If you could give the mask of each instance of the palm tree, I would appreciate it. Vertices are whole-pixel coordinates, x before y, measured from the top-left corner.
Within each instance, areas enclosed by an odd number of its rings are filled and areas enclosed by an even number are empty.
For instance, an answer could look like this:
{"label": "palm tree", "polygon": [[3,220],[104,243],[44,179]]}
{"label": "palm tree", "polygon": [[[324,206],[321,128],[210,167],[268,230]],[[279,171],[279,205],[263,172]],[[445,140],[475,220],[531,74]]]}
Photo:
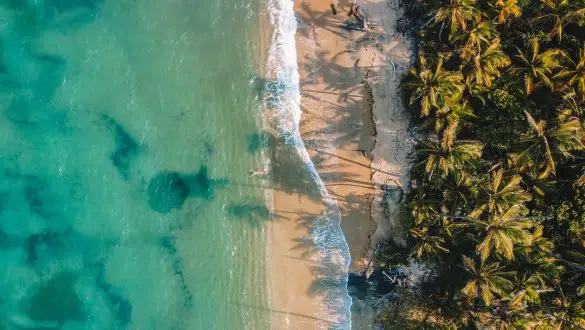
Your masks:
{"label": "palm tree", "polygon": [[526,111],[525,112],[531,131],[526,140],[528,146],[518,155],[511,155],[513,159],[513,163],[519,167],[520,171],[532,169],[534,176],[540,179],[545,179],[552,175],[556,175],[556,158],[566,159],[570,158],[574,158],[572,152],[576,150],[583,150],[585,146],[582,141],[583,135],[582,127],[579,118],[575,117],[571,117],[558,119],[555,125],[547,126],[546,121],[538,121]]}
{"label": "palm tree", "polygon": [[421,109],[421,116],[427,116],[430,114],[431,106],[440,107],[445,104],[448,99],[461,92],[463,88],[461,84],[463,77],[460,73],[452,72],[442,69],[443,60],[439,57],[434,70],[427,69],[427,62],[425,57],[421,55],[419,58],[419,65],[417,69],[413,67],[410,71],[409,80],[402,86],[408,90],[411,90],[410,104],[414,104],[416,100],[420,99]]}
{"label": "palm tree", "polygon": [[484,212],[493,213],[501,213],[508,209],[515,204],[521,205],[531,200],[530,196],[520,185],[523,179],[518,175],[514,175],[507,180],[504,179],[504,171],[500,169],[492,173],[491,180],[480,186],[480,203],[476,208],[469,216],[473,218],[479,218]]}
{"label": "palm tree", "polygon": [[468,119],[478,117],[473,113],[473,109],[463,97],[459,97],[456,99],[451,99],[440,108],[436,108],[436,112],[434,116],[430,116],[423,126],[428,127],[434,126],[434,131],[438,134],[444,130],[449,124],[456,122],[468,124]]}
{"label": "palm tree", "polygon": [[439,219],[437,210],[439,207],[439,198],[432,195],[432,190],[424,187],[420,187],[419,189],[415,189],[412,198],[408,206],[410,210],[414,220],[415,224],[419,225],[423,222],[427,224]]}
{"label": "palm tree", "polygon": [[532,329],[540,329],[539,327],[542,323],[537,317],[524,311],[517,311],[499,307],[492,308],[489,312],[484,312],[481,318],[477,318],[475,321],[475,325],[477,329],[502,330],[514,330],[521,329],[525,330]]}
{"label": "palm tree", "polygon": [[561,291],[561,297],[554,300],[552,308],[542,308],[542,312],[546,317],[544,326],[548,329],[554,329],[558,330],[565,329],[581,329],[585,328],[585,301],[580,297],[575,297],[565,296]]}
{"label": "palm tree", "polygon": [[521,9],[516,0],[497,0],[495,4],[495,8],[497,12],[497,16],[494,20],[499,23],[503,23],[507,22],[511,18],[516,18],[520,17],[522,13]]}
{"label": "palm tree", "polygon": [[552,88],[553,84],[551,78],[553,70],[560,66],[560,59],[562,55],[561,51],[557,49],[550,49],[540,54],[540,46],[537,39],[533,39],[531,45],[531,52],[526,54],[517,47],[518,53],[516,57],[519,61],[518,66],[511,68],[511,73],[521,78],[524,84],[526,95],[531,94],[534,89],[542,84]]}
{"label": "palm tree", "polygon": [[558,73],[552,79],[563,79],[565,82],[561,89],[566,90],[574,86],[574,90],[580,95],[581,101],[585,101],[585,45],[579,52],[578,58],[574,61],[568,56],[565,57],[570,67],[569,69],[564,68]]}
{"label": "palm tree", "polygon": [[533,227],[533,223],[529,221],[523,216],[527,213],[527,209],[523,206],[516,204],[507,209],[505,212],[489,214],[486,221],[481,220],[476,221],[484,227],[486,233],[481,243],[477,246],[476,250],[480,255],[482,260],[486,260],[492,252],[496,252],[509,260],[514,260],[514,245],[519,243],[522,244],[530,244],[531,234],[527,229]]}
{"label": "palm tree", "polygon": [[453,37],[453,41],[457,42],[461,42],[464,44],[461,48],[461,59],[467,59],[472,58],[480,53],[484,47],[490,45],[494,39],[496,39],[499,35],[494,24],[488,21],[481,21],[473,25],[473,28],[466,32]]}
{"label": "palm tree", "polygon": [[435,22],[442,22],[441,33],[445,24],[449,24],[449,38],[454,37],[458,31],[467,31],[468,25],[471,22],[477,22],[481,16],[479,10],[475,7],[476,3],[476,0],[449,0],[449,4],[440,8],[435,15]]}
{"label": "palm tree", "polygon": [[418,156],[424,159],[416,166],[425,165],[425,170],[429,178],[439,175],[443,177],[449,173],[463,169],[465,165],[469,165],[471,161],[478,159],[482,154],[483,146],[479,141],[459,140],[455,139],[457,126],[457,122],[452,123],[444,130],[442,138],[439,140],[430,138],[421,144],[417,151]]}
{"label": "palm tree", "polygon": [[543,7],[547,9],[548,13],[534,19],[533,22],[552,23],[552,29],[549,34],[551,38],[557,37],[561,41],[563,34],[563,30],[568,24],[577,22],[585,17],[585,6],[583,6],[583,2],[578,1],[560,0],[540,0]]}
{"label": "palm tree", "polygon": [[462,93],[462,98],[470,100],[474,99],[480,102],[485,105],[485,93],[489,90],[486,86],[475,83],[474,77],[468,74],[465,79],[463,92]]}
{"label": "palm tree", "polygon": [[442,237],[433,235],[429,232],[429,227],[422,227],[420,228],[412,228],[410,231],[412,236],[416,239],[417,243],[414,249],[416,253],[417,258],[420,258],[424,255],[437,255],[441,253],[449,252],[449,250],[443,246],[446,240]]}
{"label": "palm tree", "polygon": [[467,214],[470,206],[478,193],[477,185],[474,181],[471,176],[467,175],[461,171],[455,171],[450,173],[444,182],[442,182],[442,186],[443,190],[442,199],[443,208],[441,210],[442,213],[446,213],[452,215],[456,215]]}
{"label": "palm tree", "polygon": [[510,65],[510,58],[503,53],[500,46],[500,39],[491,40],[491,44],[482,52],[473,57],[473,67],[470,71],[468,77],[473,80],[477,84],[491,87],[494,79],[500,76],[500,72],[499,69],[506,67]]}
{"label": "palm tree", "polygon": [[485,260],[482,260],[477,263],[472,259],[463,255],[464,266],[465,270],[469,273],[471,277],[467,284],[461,291],[468,299],[468,303],[472,303],[476,298],[480,297],[486,306],[491,306],[494,300],[495,296],[500,297],[507,297],[507,292],[513,287],[512,283],[508,278],[513,277],[516,272],[508,271],[504,271],[504,267],[500,267],[498,263],[485,263]]}
{"label": "palm tree", "polygon": [[[521,310],[529,304],[540,304],[541,300],[540,295],[553,291],[552,287],[559,276],[564,269],[555,259],[537,251],[529,256],[526,260],[530,266],[523,270],[522,278],[515,283],[516,289],[507,305],[511,309]],[[543,236],[532,239],[535,241],[541,241],[542,245],[551,245],[550,241],[544,242]],[[542,234],[542,227],[538,227],[532,236],[537,236]]]}
{"label": "palm tree", "polygon": [[[570,92],[566,92],[563,96],[563,99],[564,107],[561,114],[566,116],[569,117],[573,116],[578,117],[580,117],[583,111],[582,111],[580,103],[577,101],[576,97],[576,93],[573,91],[568,91]],[[559,118],[562,120],[566,119],[566,117],[564,118]]]}
{"label": "palm tree", "polygon": [[525,308],[527,304],[540,304],[540,294],[544,292],[548,291],[548,289],[537,289],[542,283],[541,279],[538,278],[538,273],[524,278],[519,282],[522,283],[518,286],[521,288],[514,293],[508,305],[509,308],[514,309],[520,310]]}

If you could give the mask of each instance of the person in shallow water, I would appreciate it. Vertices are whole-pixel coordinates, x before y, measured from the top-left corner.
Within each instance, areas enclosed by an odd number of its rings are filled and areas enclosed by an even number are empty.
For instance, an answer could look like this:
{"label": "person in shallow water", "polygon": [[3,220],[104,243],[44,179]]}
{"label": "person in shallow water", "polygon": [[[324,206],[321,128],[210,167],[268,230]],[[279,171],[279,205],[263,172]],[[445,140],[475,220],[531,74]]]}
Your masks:
{"label": "person in shallow water", "polygon": [[269,172],[270,171],[266,169],[264,170],[249,170],[249,177],[259,176],[263,176],[268,174]]}

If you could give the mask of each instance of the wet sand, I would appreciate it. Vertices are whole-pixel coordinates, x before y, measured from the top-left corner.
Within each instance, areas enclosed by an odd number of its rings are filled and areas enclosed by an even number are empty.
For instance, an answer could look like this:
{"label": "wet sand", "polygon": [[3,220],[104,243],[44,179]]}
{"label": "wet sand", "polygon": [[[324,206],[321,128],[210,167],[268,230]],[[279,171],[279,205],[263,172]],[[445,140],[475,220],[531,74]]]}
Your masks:
{"label": "wet sand", "polygon": [[[336,3],[337,15],[333,15],[329,1],[315,0],[297,0],[294,5],[299,22],[296,38],[297,54],[300,79],[302,116],[300,126],[301,135],[313,162],[329,193],[337,202],[341,215],[341,226],[349,246],[352,260],[349,271],[362,272],[376,243],[398,233],[396,221],[388,220],[398,201],[382,202],[385,195],[380,187],[401,189],[407,185],[406,171],[408,146],[394,141],[406,141],[407,117],[396,113],[403,112],[397,92],[400,72],[393,73],[394,67],[408,66],[408,54],[405,41],[389,37],[393,32],[396,16],[389,13],[395,10],[386,1],[362,1],[371,27],[367,32],[342,28],[348,21],[349,1]],[[273,197],[274,220],[268,226],[269,283],[271,293],[272,329],[322,329],[335,324],[337,317],[327,304],[318,286],[323,277],[323,266],[311,240],[312,221],[324,212],[325,208],[317,192],[306,189],[311,183],[294,151],[283,145],[278,145],[272,152],[272,160],[274,184]],[[387,63],[390,57],[394,65]],[[291,179],[291,173],[299,174]]]}

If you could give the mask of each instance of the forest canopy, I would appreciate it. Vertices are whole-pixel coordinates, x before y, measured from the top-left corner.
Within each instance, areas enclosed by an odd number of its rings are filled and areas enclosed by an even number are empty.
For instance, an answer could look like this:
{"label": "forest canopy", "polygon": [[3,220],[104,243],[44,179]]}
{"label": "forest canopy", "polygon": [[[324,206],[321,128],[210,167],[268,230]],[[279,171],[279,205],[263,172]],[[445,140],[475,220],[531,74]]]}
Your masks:
{"label": "forest canopy", "polygon": [[412,186],[404,205],[404,221],[408,229],[407,246],[380,256],[387,266],[416,262],[424,264],[430,271],[418,291],[406,290],[397,298],[401,303],[388,307],[382,319],[387,329],[585,329],[585,142],[584,118],[585,102],[585,2],[580,0],[419,0],[403,2],[405,17],[401,23],[402,30],[412,36],[416,49],[416,60],[402,84],[405,99],[418,131],[419,140],[412,156]]}

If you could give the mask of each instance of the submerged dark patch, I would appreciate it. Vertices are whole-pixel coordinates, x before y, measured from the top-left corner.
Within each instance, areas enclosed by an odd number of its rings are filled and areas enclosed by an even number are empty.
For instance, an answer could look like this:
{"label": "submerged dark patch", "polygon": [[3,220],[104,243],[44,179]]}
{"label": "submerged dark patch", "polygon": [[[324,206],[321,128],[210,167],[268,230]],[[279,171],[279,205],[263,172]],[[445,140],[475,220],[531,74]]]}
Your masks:
{"label": "submerged dark patch", "polygon": [[173,270],[175,274],[180,278],[184,296],[185,301],[183,306],[192,306],[193,295],[189,289],[186,282],[184,274],[182,268],[182,261],[177,253],[176,243],[176,239],[172,236],[166,236],[160,239],[160,244],[171,256],[173,260]]}
{"label": "submerged dark patch", "polygon": [[77,276],[71,272],[62,272],[40,285],[34,294],[27,299],[24,308],[25,311],[32,320],[44,322],[56,322],[61,325],[67,321],[83,321],[87,319],[87,315],[83,306],[82,302],[75,291],[74,287],[77,281]]}
{"label": "submerged dark patch", "polygon": [[248,152],[256,152],[262,149],[267,147],[269,144],[270,139],[270,135],[266,132],[260,132],[248,136],[247,141],[248,141],[247,148]]}
{"label": "submerged dark patch", "polygon": [[204,148],[205,154],[208,158],[209,157],[213,154],[214,151],[213,146],[210,141],[205,141],[204,144]]}
{"label": "submerged dark patch", "polygon": [[45,207],[45,202],[46,194],[45,192],[47,188],[45,183],[41,180],[34,177],[25,177],[26,183],[24,190],[25,199],[29,207],[30,212],[38,215],[44,218],[48,218],[49,214]]}
{"label": "submerged dark patch", "polygon": [[22,240],[7,233],[1,228],[0,229],[0,249],[12,249],[21,246],[21,244]]}
{"label": "submerged dark patch", "polygon": [[98,5],[104,1],[102,0],[55,0],[50,2],[55,9],[62,12],[74,10],[82,8],[89,9],[95,11]]}
{"label": "submerged dark patch", "polygon": [[124,327],[130,323],[132,315],[132,306],[128,299],[120,294],[118,294],[113,286],[105,280],[104,275],[104,268],[103,264],[99,264],[99,269],[97,278],[96,283],[98,287],[103,291],[109,303],[110,307],[116,318],[118,326]]}
{"label": "submerged dark patch", "polygon": [[185,176],[185,181],[189,188],[189,196],[211,199],[213,195],[213,180],[209,176],[207,167],[202,166],[198,172],[192,175]]}
{"label": "submerged dark patch", "polygon": [[243,217],[256,216],[267,218],[270,214],[269,210],[263,205],[239,204],[235,204],[228,207],[228,212],[232,215],[239,217]]}
{"label": "submerged dark patch", "polygon": [[183,175],[177,172],[160,172],[150,180],[148,188],[148,202],[150,207],[154,210],[161,213],[167,213],[177,209],[181,208],[187,198],[192,197],[205,199],[209,199],[213,198],[215,188],[225,185],[228,181],[225,179],[216,179],[209,177],[207,166],[201,166],[198,172],[193,174]]}
{"label": "submerged dark patch", "polygon": [[181,208],[188,196],[190,191],[189,187],[178,172],[161,172],[151,179],[148,188],[148,202],[150,207],[154,210],[161,213],[168,213],[175,209]]}
{"label": "submerged dark patch", "polygon": [[[30,212],[43,218],[48,219],[52,217],[56,211],[52,202],[55,197],[48,184],[43,180],[35,176],[23,174],[8,170],[4,170],[5,180],[16,180],[22,182],[22,192],[24,200]],[[0,193],[0,208],[4,206],[1,201],[10,193]]]}
{"label": "submerged dark patch", "polygon": [[268,220],[271,214],[269,210],[263,205],[259,202],[254,204],[253,202],[251,203],[233,204],[229,206],[227,210],[230,215],[241,219],[247,221],[250,225],[255,227],[259,227]]}
{"label": "submerged dark patch", "polygon": [[228,179],[223,179],[213,178],[209,176],[208,169],[206,166],[201,166],[198,172],[190,175],[185,175],[184,178],[190,190],[189,196],[199,198],[212,199],[216,188],[220,188],[224,186],[228,183]]}
{"label": "submerged dark patch", "polygon": [[27,261],[29,264],[33,264],[37,261],[38,257],[38,252],[39,248],[43,247],[63,247],[63,243],[62,238],[60,233],[52,231],[47,230],[41,233],[35,234],[30,236],[25,240],[24,247],[27,253]]}
{"label": "submerged dark patch", "polygon": [[105,115],[104,118],[112,128],[114,131],[116,148],[110,155],[110,159],[114,166],[125,180],[128,180],[130,163],[139,154],[140,148],[138,143],[121,125],[111,118]]}

